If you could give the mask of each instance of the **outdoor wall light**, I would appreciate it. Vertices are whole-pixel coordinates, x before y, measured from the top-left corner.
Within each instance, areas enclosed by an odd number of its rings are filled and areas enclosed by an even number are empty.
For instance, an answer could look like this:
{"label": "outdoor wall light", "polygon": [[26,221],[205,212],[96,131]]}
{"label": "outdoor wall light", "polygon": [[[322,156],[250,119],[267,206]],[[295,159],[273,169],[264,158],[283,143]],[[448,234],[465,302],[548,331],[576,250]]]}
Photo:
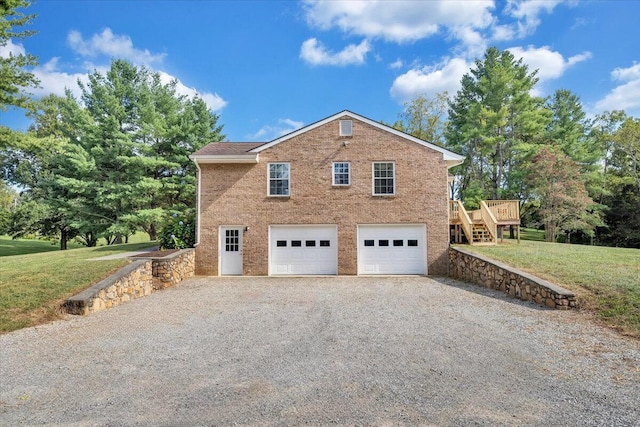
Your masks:
{"label": "outdoor wall light", "polygon": [[350,141],[348,140],[347,140],[343,141],[343,143],[344,147],[348,147],[350,143]]}
{"label": "outdoor wall light", "polygon": [[244,231],[247,232],[249,231],[250,227],[249,226],[245,226]]}

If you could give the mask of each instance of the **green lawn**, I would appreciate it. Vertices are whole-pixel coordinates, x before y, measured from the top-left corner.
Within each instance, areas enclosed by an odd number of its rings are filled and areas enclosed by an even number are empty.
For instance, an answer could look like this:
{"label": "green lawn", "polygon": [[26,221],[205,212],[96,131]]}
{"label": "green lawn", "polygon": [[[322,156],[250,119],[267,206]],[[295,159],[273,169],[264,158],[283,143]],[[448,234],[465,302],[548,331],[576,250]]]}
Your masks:
{"label": "green lawn", "polygon": [[[59,251],[59,242],[55,241],[51,241],[34,239],[13,239],[9,236],[5,235],[0,235],[0,257],[44,252]],[[145,233],[139,232],[129,237],[129,243],[136,243],[149,242],[149,236]],[[71,241],[68,244],[68,249],[85,248],[82,244]],[[98,246],[106,246],[106,241],[102,238],[98,240]]]}
{"label": "green lawn", "polygon": [[461,245],[462,248],[500,261],[572,290],[576,293],[583,308],[595,310],[600,317],[610,325],[632,335],[640,336],[640,249],[631,249],[551,243],[523,240],[520,244],[505,239],[505,243],[494,246],[475,246]]}
{"label": "green lawn", "polygon": [[521,239],[523,240],[540,241],[544,242],[545,240],[545,234],[544,230],[540,230],[527,228],[521,228],[520,232],[521,234]]}
{"label": "green lawn", "polygon": [[[0,257],[0,334],[21,328],[35,325],[60,317],[59,306],[67,298],[101,280],[129,262],[126,258],[107,261],[88,261],[88,259],[154,246],[156,242],[147,242],[89,248],[73,249],[62,251]],[[8,244],[6,240],[0,240],[0,244]]]}
{"label": "green lawn", "polygon": [[[53,242],[44,240],[28,239],[18,239],[12,240],[11,237],[4,235],[0,235],[0,257],[53,251],[59,250],[59,242]],[[83,247],[83,245],[75,243],[69,242],[67,247],[70,249]]]}

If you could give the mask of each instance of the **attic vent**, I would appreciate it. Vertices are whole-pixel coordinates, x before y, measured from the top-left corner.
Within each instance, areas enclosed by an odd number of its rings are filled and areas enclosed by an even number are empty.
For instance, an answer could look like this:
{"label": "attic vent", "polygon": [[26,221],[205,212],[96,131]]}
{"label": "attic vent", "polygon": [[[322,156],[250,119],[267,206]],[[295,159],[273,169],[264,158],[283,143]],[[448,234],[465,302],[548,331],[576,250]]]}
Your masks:
{"label": "attic vent", "polygon": [[350,120],[340,120],[340,136],[352,136],[352,121]]}

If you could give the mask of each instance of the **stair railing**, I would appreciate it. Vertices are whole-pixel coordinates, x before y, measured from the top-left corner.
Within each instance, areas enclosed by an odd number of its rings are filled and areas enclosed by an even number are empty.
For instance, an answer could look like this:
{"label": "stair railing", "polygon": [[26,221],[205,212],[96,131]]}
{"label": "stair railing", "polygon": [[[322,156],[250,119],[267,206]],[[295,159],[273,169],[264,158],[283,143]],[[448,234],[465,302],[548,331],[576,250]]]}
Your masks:
{"label": "stair railing", "polygon": [[457,214],[462,226],[464,232],[470,245],[473,245],[473,232],[472,234],[473,227],[472,222],[468,214],[460,200],[456,200],[457,204]]}
{"label": "stair railing", "polygon": [[482,220],[488,229],[492,239],[492,243],[497,243],[497,221],[495,217],[489,208],[485,201],[480,201],[480,209]]}

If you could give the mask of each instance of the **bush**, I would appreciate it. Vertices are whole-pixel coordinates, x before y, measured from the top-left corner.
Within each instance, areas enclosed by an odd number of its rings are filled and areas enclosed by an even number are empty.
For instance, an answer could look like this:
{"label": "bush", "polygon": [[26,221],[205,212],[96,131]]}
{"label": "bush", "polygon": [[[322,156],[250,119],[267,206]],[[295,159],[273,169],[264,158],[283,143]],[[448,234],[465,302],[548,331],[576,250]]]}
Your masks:
{"label": "bush", "polygon": [[160,249],[183,249],[195,246],[195,217],[193,209],[190,209],[184,212],[173,212],[166,218],[159,235]]}

